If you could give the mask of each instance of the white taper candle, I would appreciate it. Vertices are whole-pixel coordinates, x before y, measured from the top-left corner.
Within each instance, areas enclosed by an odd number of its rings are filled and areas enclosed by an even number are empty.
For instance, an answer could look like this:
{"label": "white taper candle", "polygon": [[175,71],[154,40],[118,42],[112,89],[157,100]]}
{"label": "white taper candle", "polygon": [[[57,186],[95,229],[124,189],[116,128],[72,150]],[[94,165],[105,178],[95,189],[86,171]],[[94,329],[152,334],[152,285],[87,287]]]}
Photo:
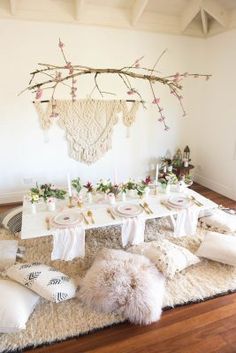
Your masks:
{"label": "white taper candle", "polygon": [[71,175],[67,174],[67,178],[68,190],[68,194],[70,198],[72,195],[71,183],[70,176]]}

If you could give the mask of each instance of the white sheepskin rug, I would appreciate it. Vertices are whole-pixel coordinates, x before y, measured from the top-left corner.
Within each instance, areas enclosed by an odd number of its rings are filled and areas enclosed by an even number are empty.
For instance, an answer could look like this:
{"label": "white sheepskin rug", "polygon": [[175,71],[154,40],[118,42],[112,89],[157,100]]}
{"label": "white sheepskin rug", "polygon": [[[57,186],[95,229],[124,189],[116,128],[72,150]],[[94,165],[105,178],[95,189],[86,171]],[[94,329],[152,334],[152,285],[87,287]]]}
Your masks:
{"label": "white sheepskin rug", "polygon": [[133,323],[146,325],[159,320],[162,312],[162,308],[164,292],[164,277],[148,259],[141,255],[131,254],[121,250],[105,249],[99,252],[93,264],[80,284],[80,289],[77,297],[87,306],[100,312],[111,313],[117,312]]}

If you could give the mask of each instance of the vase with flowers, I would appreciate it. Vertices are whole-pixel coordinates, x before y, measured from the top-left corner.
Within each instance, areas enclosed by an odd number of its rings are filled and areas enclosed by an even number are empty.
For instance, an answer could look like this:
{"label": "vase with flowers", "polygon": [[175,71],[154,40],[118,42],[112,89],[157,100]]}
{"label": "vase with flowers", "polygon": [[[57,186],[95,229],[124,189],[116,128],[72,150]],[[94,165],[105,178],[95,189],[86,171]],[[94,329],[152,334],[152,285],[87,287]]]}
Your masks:
{"label": "vase with flowers", "polygon": [[56,188],[54,184],[49,183],[47,184],[43,184],[37,188],[39,188],[39,194],[41,199],[43,199],[46,204],[49,211],[54,211],[56,207],[56,199],[64,199],[66,194],[66,191],[62,189]]}
{"label": "vase with flowers", "polygon": [[79,197],[82,189],[82,185],[81,180],[79,177],[76,178],[71,181],[72,188],[73,187],[74,193],[75,195],[73,196]]}
{"label": "vase with flowers", "polygon": [[164,193],[169,193],[171,188],[171,185],[176,185],[178,183],[178,179],[176,175],[174,173],[171,172],[163,174],[159,181],[161,183],[162,189]]}
{"label": "vase with flowers", "polygon": [[26,198],[31,204],[31,210],[32,214],[35,214],[37,210],[36,206],[39,202],[41,197],[40,196],[40,191],[38,187],[37,186],[35,187],[30,189],[30,190],[26,196]]}
{"label": "vase with flowers", "polygon": [[145,197],[149,197],[148,196],[150,192],[150,185],[152,182],[152,180],[150,176],[147,176],[144,180],[143,179],[141,183],[144,187],[144,193]]}
{"label": "vase with flowers", "polygon": [[137,184],[134,180],[130,179],[125,185],[125,187],[127,191],[127,193],[129,197],[135,197],[137,193]]}
{"label": "vase with flowers", "polygon": [[107,199],[107,195],[111,192],[112,186],[112,184],[110,180],[109,179],[107,180],[102,179],[97,183],[96,190],[96,191],[104,195],[105,200]]}
{"label": "vase with flowers", "polygon": [[86,190],[87,191],[88,203],[91,204],[93,200],[93,194],[94,188],[92,183],[88,181],[84,186],[84,187]]}

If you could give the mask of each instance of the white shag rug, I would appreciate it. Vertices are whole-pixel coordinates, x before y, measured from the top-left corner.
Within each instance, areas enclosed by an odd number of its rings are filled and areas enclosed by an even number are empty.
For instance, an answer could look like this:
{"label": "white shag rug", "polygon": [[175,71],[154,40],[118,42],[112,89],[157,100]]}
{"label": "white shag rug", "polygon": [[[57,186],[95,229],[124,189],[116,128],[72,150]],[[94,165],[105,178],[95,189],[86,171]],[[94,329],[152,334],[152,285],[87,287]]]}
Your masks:
{"label": "white shag rug", "polygon": [[[76,297],[72,299],[58,304],[41,299],[35,310],[27,323],[27,329],[17,333],[0,335],[0,352],[20,349],[30,346],[35,346],[52,342],[63,340],[70,337],[77,336],[124,321],[124,318],[115,314],[103,314],[92,311],[82,305]],[[191,302],[197,302],[216,295],[236,290],[236,268],[211,261],[203,259],[200,263],[179,273],[172,279],[166,281],[166,290],[164,302],[164,307],[172,307],[185,304]],[[19,243],[26,247],[24,262],[36,261],[52,265],[66,274],[74,278],[83,277],[92,263],[97,251],[104,247],[117,249],[121,248],[121,238],[120,227],[108,227],[92,231],[86,232],[86,257],[83,259],[78,259],[71,262],[57,261],[50,261],[50,257],[52,249],[52,238],[48,237],[29,240],[20,240]],[[145,238],[146,241],[156,240],[164,237],[176,244],[186,247],[192,252],[196,251],[206,230],[199,228],[197,237],[191,237],[173,238],[168,222],[165,219],[149,221],[146,225]],[[12,239],[12,235],[7,231],[0,228],[0,239]]]}

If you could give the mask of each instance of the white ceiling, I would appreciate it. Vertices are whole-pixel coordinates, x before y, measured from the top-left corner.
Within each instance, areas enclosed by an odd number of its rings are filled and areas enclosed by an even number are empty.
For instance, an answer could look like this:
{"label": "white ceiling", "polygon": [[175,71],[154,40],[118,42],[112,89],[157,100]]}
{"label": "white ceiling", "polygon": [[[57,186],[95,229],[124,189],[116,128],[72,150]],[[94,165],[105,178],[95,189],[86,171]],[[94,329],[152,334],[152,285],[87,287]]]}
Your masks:
{"label": "white ceiling", "polygon": [[133,30],[141,30],[180,34],[204,37],[216,34],[236,27],[236,0],[0,0],[0,18],[6,18],[52,22],[62,22],[104,26],[122,28],[127,28]]}

